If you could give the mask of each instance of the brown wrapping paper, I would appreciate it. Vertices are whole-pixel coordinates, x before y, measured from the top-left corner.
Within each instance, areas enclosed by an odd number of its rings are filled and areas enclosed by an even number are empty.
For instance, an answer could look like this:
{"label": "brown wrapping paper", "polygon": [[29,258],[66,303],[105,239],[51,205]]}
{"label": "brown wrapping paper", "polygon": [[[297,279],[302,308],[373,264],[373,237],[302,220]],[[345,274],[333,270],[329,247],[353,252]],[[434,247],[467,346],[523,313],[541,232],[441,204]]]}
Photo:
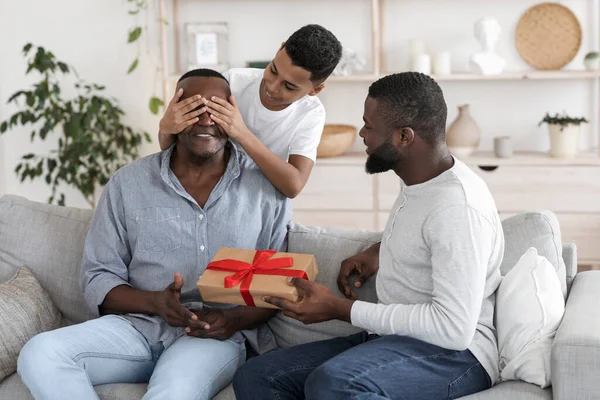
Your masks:
{"label": "brown wrapping paper", "polygon": [[[240,291],[240,284],[230,288],[224,288],[224,278],[233,275],[238,271],[219,271],[207,269],[197,282],[197,286],[204,302],[246,305]],[[283,298],[296,302],[299,298],[298,290],[293,286],[287,283],[287,276],[281,276],[253,274],[252,282],[250,286],[250,293],[256,306],[262,308],[278,308],[263,301],[262,296],[274,296]],[[314,281],[318,273],[318,268],[314,256],[309,254],[279,252],[270,257],[271,259],[289,257],[293,258],[293,265],[284,269],[305,271],[310,281]],[[250,250],[231,248],[220,248],[212,261],[228,259],[233,259],[252,264],[255,254],[255,250]]]}

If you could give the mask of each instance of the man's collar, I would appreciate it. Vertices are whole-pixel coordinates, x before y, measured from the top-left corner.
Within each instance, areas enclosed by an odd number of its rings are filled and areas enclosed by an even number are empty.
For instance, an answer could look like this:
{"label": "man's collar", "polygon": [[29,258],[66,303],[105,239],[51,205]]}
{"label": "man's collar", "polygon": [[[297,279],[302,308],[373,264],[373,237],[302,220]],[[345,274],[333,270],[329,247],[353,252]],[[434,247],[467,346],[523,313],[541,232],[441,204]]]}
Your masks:
{"label": "man's collar", "polygon": [[[230,182],[240,176],[240,169],[241,153],[238,149],[235,143],[228,139],[226,145],[230,150],[230,156],[223,177]],[[163,181],[177,191],[177,187],[174,187],[172,177],[176,178],[170,167],[170,161],[174,150],[178,143],[176,142],[167,149],[162,151],[161,157],[160,174]]]}

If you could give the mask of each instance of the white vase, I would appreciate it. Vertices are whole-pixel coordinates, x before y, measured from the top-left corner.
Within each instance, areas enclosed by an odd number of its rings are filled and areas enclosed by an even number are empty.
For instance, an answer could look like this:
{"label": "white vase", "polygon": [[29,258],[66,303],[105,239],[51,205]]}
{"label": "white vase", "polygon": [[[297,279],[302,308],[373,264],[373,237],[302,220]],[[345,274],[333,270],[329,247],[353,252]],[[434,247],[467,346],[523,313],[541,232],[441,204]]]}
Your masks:
{"label": "white vase", "polygon": [[556,124],[549,124],[548,127],[550,138],[550,156],[556,158],[570,158],[576,156],[578,150],[580,130],[580,125],[571,125],[563,126]]}

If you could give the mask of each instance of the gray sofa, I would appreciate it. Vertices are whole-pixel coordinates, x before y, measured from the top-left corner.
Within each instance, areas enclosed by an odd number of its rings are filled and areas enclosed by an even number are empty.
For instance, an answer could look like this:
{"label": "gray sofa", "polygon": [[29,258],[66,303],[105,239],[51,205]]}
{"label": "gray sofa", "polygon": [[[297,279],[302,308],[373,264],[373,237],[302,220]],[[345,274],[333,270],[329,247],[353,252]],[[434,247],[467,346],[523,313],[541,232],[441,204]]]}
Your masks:
{"label": "gray sofa", "polygon": [[[554,265],[561,280],[569,292],[565,315],[556,337],[552,352],[552,387],[545,389],[520,381],[498,383],[489,390],[463,398],[467,400],[532,399],[585,399],[600,398],[600,298],[600,272],[592,271],[576,274],[576,249],[573,244],[562,244],[557,219],[551,212],[533,212],[520,214],[503,221],[506,240],[506,249],[502,271],[505,275],[528,247],[534,247]],[[54,206],[30,201],[22,197],[7,195],[0,199],[0,282],[6,282],[20,266],[29,267],[68,323],[80,322],[91,318],[78,288],[78,273],[83,244],[92,214],[90,210]],[[318,280],[339,294],[335,281],[340,263],[345,258],[379,241],[380,233],[339,228],[308,227],[292,223],[289,235],[289,251],[315,254],[320,270]],[[356,327],[337,321],[305,326],[280,314],[267,323],[281,347],[357,332]],[[145,391],[146,384],[113,384],[96,387],[101,399],[140,399]],[[0,399],[13,400],[28,400],[33,398],[16,373],[0,383]],[[360,297],[368,301],[376,301],[373,279],[358,292]],[[215,399],[235,399],[231,387],[226,387]]]}

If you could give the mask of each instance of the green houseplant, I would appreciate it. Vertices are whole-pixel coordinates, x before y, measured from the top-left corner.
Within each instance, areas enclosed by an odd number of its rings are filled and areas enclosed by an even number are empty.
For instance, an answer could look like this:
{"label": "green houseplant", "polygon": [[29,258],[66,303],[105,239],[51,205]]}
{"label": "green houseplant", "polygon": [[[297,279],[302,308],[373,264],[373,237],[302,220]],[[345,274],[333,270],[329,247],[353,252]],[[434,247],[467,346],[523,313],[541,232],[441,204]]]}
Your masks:
{"label": "green houseplant", "polygon": [[[102,96],[103,86],[87,83],[79,79],[74,69],[56,58],[53,53],[41,47],[36,47],[29,43],[23,47],[23,54],[28,58],[26,74],[37,72],[41,79],[28,90],[19,90],[10,97],[8,101],[17,105],[20,109],[0,124],[0,135],[16,127],[29,127],[31,131],[30,141],[37,139],[46,140],[58,136],[57,146],[46,155],[30,153],[24,155],[14,171],[22,182],[27,179],[33,180],[43,178],[51,188],[49,203],[65,204],[65,195],[58,190],[62,183],[72,186],[79,191],[91,207],[95,207],[97,189],[107,183],[112,173],[124,165],[139,157],[138,149],[143,140],[150,142],[150,136],[145,132],[137,131],[123,123],[122,118],[124,113],[115,99]],[[76,76],[74,97],[69,99],[63,98],[63,91],[59,82],[59,74],[67,75],[72,73]]]}
{"label": "green houseplant", "polygon": [[550,137],[550,156],[558,158],[569,158],[577,155],[580,133],[580,125],[584,123],[588,123],[588,120],[582,117],[569,117],[566,113],[551,115],[547,113],[538,125],[547,124]]}

